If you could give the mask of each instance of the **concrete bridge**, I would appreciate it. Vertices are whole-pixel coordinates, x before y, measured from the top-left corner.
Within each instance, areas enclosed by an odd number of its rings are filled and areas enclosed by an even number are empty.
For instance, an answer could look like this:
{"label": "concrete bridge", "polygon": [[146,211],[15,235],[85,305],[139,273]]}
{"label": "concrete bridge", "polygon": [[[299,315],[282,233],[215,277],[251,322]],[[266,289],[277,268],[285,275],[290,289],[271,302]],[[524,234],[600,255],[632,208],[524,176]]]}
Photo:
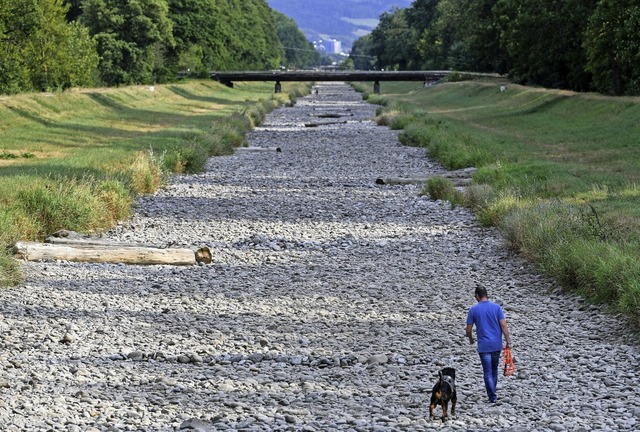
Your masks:
{"label": "concrete bridge", "polygon": [[[210,77],[232,88],[234,81],[275,81],[275,92],[280,93],[282,81],[312,81],[316,82],[329,81],[350,82],[374,81],[374,93],[380,94],[380,81],[422,81],[426,86],[440,81],[454,71],[334,71],[299,70],[295,71],[246,71],[224,72],[211,72]],[[456,72],[466,76],[477,77],[500,77],[496,74],[474,73],[468,72]]]}

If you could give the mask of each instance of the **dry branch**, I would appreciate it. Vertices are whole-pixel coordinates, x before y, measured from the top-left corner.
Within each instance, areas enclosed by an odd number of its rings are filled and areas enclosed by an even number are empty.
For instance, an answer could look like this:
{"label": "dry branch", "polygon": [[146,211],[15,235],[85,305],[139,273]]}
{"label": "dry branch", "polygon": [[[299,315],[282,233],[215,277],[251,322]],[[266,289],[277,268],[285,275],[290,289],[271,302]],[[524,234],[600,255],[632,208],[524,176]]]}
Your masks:
{"label": "dry branch", "polygon": [[281,152],[281,148],[279,147],[239,147],[234,150],[241,152]]}
{"label": "dry branch", "polygon": [[328,125],[341,124],[345,124],[348,122],[346,121],[336,121],[334,122],[319,122],[305,123],[304,126],[307,127],[316,127]]}
{"label": "dry branch", "polygon": [[463,187],[471,184],[473,174],[478,170],[472,167],[459,170],[440,173],[434,173],[421,177],[413,177],[409,178],[403,177],[380,177],[376,179],[375,183],[381,185],[392,185],[415,184],[425,184],[430,178],[441,177],[449,179],[455,187]]}

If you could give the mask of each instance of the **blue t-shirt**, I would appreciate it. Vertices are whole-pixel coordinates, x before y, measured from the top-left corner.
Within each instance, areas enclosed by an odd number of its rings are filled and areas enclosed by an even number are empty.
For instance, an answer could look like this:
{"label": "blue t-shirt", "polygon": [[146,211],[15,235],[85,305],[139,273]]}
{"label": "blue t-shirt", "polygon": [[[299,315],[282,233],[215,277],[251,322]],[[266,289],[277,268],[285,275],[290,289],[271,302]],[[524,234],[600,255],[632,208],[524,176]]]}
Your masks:
{"label": "blue t-shirt", "polygon": [[477,343],[477,348],[479,353],[493,352],[502,350],[502,330],[498,321],[506,318],[501,307],[497,304],[490,301],[481,301],[470,308],[467,317],[467,325],[476,325]]}

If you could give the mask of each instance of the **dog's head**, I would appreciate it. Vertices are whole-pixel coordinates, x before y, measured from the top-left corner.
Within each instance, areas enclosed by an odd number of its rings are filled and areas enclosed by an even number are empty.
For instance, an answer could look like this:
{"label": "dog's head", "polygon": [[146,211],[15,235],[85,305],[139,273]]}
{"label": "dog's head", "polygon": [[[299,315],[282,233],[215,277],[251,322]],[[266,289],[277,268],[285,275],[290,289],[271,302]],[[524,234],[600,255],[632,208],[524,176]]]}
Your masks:
{"label": "dog's head", "polygon": [[443,381],[450,385],[453,391],[455,388],[455,369],[451,367],[447,367],[442,369],[439,373],[441,381]]}
{"label": "dog's head", "polygon": [[449,400],[455,392],[455,368],[446,367],[439,371],[439,379],[434,387],[433,392],[438,395],[438,399],[445,400]]}

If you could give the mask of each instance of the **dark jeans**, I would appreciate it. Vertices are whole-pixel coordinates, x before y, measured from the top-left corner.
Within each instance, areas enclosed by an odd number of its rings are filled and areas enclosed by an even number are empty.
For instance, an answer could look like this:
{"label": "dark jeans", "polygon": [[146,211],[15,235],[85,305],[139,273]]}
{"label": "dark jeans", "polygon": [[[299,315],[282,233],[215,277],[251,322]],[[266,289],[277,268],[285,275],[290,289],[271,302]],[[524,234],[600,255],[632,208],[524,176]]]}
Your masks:
{"label": "dark jeans", "polygon": [[482,364],[484,381],[489,401],[493,402],[497,399],[496,392],[496,388],[498,380],[498,370],[500,359],[500,355],[501,351],[493,351],[495,352],[479,353],[480,359]]}

